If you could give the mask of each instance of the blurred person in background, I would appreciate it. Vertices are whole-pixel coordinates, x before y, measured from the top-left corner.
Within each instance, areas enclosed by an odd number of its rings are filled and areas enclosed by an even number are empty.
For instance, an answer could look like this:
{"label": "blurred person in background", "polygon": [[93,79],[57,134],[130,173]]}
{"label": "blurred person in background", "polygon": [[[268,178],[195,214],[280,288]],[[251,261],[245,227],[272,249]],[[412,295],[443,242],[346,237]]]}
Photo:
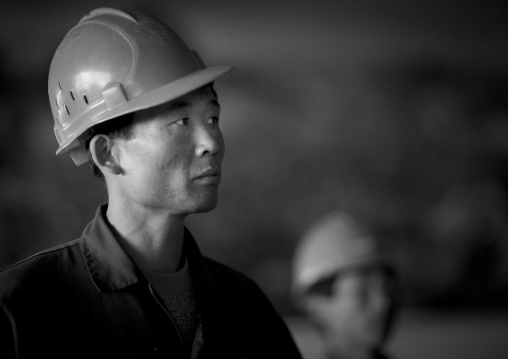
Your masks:
{"label": "blurred person in background", "polygon": [[387,358],[384,348],[393,323],[395,305],[394,286],[394,269],[392,263],[380,251],[375,239],[357,219],[347,213],[339,211],[334,211],[326,215],[310,227],[302,237],[296,248],[293,260],[292,294],[296,305],[307,317],[318,332],[323,346],[323,358],[334,359],[362,359]]}
{"label": "blurred person in background", "polygon": [[98,206],[95,218],[88,224],[80,238],[34,255],[0,272],[0,358],[95,358],[99,357],[118,358],[297,358],[301,357],[286,325],[265,295],[253,281],[241,273],[202,255],[191,233],[185,226],[185,217],[195,213],[211,211],[217,205],[225,143],[219,126],[220,106],[212,83],[233,68],[228,66],[206,67],[198,55],[167,25],[144,13],[99,7],[86,15],[67,34],[56,51],[49,71],[48,92],[55,123],[54,128],[59,146],[56,154],[69,154],[77,166],[89,162],[95,175],[105,182],[109,203]]}

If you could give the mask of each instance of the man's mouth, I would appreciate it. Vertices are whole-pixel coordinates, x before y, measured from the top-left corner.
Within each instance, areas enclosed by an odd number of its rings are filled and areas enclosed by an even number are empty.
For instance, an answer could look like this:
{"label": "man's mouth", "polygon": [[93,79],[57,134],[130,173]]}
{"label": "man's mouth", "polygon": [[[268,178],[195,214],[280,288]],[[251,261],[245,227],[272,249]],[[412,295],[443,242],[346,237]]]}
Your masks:
{"label": "man's mouth", "polygon": [[221,176],[221,172],[219,168],[210,168],[205,170],[195,177],[195,178],[201,182],[205,182],[211,184],[217,184],[220,182]]}

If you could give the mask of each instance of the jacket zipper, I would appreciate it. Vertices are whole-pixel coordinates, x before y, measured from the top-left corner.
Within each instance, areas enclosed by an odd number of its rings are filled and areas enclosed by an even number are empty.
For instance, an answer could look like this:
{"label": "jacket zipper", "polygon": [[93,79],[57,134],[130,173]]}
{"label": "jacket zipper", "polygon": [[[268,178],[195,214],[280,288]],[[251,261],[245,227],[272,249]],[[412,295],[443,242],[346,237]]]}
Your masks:
{"label": "jacket zipper", "polygon": [[158,297],[154,292],[152,287],[148,282],[148,287],[150,292],[152,296],[155,300],[156,302],[162,309],[166,314],[176,331],[178,335],[180,342],[183,348],[183,339],[175,323],[168,310],[163,303],[161,303]]}

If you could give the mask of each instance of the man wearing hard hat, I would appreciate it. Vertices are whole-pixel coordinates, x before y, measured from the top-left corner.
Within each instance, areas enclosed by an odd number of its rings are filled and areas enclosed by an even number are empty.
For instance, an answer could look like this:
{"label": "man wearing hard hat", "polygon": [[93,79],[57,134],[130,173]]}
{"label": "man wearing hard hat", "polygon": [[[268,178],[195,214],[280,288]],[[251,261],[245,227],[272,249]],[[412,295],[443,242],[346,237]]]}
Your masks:
{"label": "man wearing hard hat", "polygon": [[363,359],[386,358],[384,348],[392,323],[395,304],[393,286],[393,268],[388,258],[381,254],[373,237],[354,217],[341,211],[336,211],[327,214],[308,229],[296,247],[293,264],[293,272],[292,293],[298,308],[302,310],[317,329],[323,345],[323,358],[336,359]]}
{"label": "man wearing hard hat", "polygon": [[100,7],[86,15],[67,34],[56,51],[49,72],[48,89],[58,147],[57,154],[69,154],[77,166],[89,161],[95,174],[106,183],[109,203],[101,205],[79,239],[39,253],[0,272],[0,357],[5,358],[281,358],[300,358],[300,354],[284,322],[258,287],[244,275],[202,255],[192,235],[183,222],[189,214],[211,211],[217,204],[224,148],[224,142],[219,125],[220,107],[213,85],[215,80],[230,71],[231,67],[209,67],[164,23],[143,13]]}

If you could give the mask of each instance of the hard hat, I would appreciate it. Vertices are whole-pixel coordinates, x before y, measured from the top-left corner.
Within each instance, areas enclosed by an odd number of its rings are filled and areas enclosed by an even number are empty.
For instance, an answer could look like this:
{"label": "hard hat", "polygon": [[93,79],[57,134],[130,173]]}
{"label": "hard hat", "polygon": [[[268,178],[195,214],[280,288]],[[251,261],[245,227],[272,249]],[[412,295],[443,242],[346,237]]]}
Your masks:
{"label": "hard hat", "polygon": [[90,127],[125,114],[155,106],[170,101],[211,83],[224,74],[232,70],[230,66],[206,67],[197,53],[189,48],[179,36],[165,24],[155,18],[142,13],[131,11],[127,12],[110,8],[98,8],[86,15],[69,31],[56,50],[50,68],[48,82],[48,92],[54,120],[54,130],[59,146],[56,152],[57,155],[69,152],[77,166],[87,161],[85,142],[90,135]]}
{"label": "hard hat", "polygon": [[293,278],[292,289],[295,295],[301,294],[319,281],[345,269],[381,263],[385,260],[378,247],[376,241],[354,217],[342,211],[333,211],[325,216],[307,230],[302,237],[296,248],[293,263]]}

